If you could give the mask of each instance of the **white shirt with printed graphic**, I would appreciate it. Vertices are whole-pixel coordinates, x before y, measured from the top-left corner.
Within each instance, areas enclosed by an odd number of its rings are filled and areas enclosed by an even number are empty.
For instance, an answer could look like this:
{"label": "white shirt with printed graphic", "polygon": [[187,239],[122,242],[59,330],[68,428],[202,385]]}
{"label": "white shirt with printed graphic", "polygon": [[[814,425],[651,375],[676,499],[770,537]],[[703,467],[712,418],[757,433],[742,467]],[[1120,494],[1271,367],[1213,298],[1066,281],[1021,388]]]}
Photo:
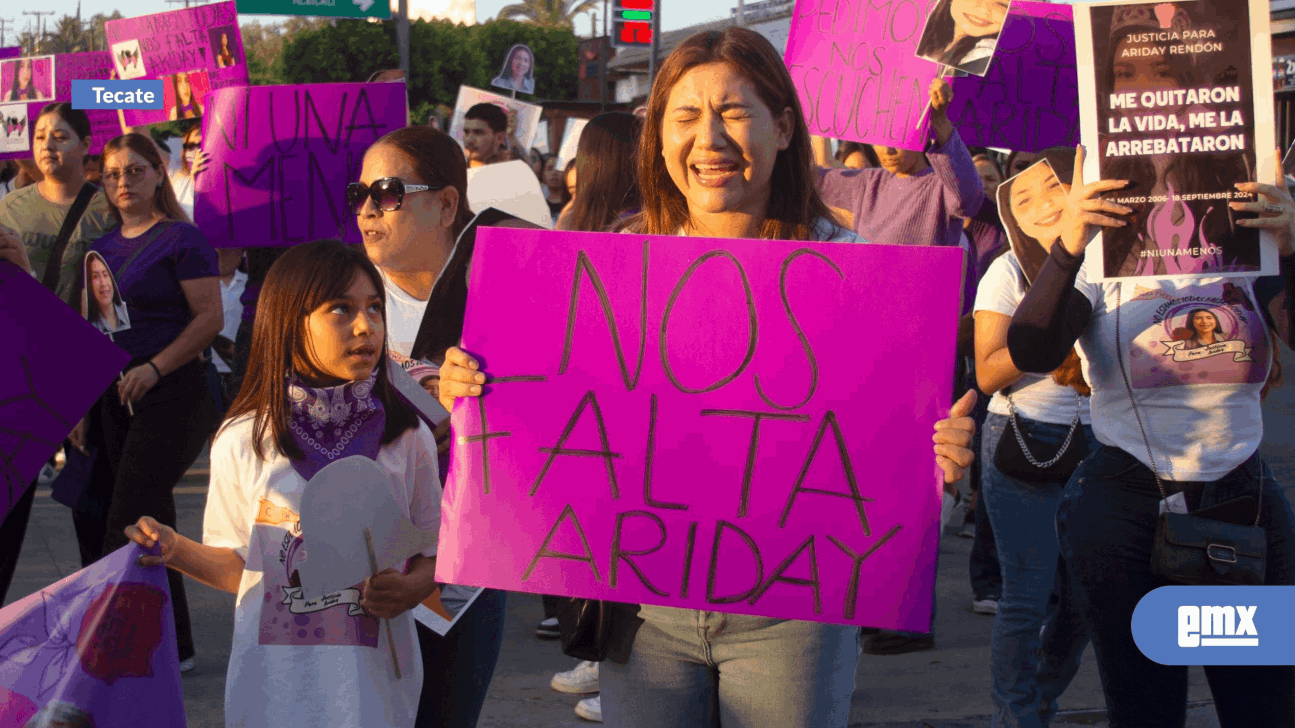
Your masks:
{"label": "white shirt with printed graphic", "polygon": [[[225,719],[229,728],[409,728],[414,725],[424,674],[411,612],[385,622],[368,616],[359,609],[359,589],[342,590],[331,607],[301,599],[294,564],[305,558],[305,546],[299,523],[301,496],[307,484],[286,459],[267,444],[267,458],[259,459],[252,449],[252,417],[244,417],[225,426],[212,445],[211,482],[204,519],[203,543],[234,550],[246,561],[237,596],[233,640],[226,684]],[[435,444],[430,430],[423,423],[381,448],[375,461],[390,478],[396,501],[417,526],[439,529],[442,488],[438,476]],[[390,625],[396,643],[403,679],[395,679],[384,625]],[[423,555],[435,556],[435,547]]]}

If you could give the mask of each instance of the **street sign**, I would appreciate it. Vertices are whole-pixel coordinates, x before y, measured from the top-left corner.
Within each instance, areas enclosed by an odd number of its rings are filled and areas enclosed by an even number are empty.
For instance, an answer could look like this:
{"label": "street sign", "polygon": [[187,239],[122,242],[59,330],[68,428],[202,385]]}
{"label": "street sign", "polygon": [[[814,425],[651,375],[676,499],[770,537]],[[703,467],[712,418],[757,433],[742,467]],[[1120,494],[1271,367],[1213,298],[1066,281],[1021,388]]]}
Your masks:
{"label": "street sign", "polygon": [[387,0],[236,0],[239,14],[260,14],[332,17],[389,19],[391,16],[390,5]]}

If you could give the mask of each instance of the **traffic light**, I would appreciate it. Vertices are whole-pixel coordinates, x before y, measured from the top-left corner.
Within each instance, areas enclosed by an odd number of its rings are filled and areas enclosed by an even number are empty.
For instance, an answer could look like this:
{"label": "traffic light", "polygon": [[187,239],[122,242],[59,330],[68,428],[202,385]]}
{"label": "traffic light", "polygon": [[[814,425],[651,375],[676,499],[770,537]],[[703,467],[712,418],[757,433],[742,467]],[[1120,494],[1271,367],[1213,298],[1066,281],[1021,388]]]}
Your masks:
{"label": "traffic light", "polygon": [[612,37],[613,43],[617,46],[650,46],[652,42],[653,26],[653,17],[656,10],[656,0],[619,0],[616,12]]}

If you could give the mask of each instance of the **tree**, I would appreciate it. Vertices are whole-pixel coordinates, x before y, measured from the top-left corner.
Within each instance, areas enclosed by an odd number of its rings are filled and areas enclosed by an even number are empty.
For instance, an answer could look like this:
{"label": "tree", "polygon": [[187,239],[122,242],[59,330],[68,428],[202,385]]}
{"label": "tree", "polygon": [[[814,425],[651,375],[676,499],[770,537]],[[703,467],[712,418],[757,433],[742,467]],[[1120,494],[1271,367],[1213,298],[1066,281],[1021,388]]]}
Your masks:
{"label": "tree", "polygon": [[515,19],[547,28],[573,29],[575,16],[596,10],[599,4],[598,0],[522,0],[524,1],[506,6],[499,11],[497,18],[501,20]]}

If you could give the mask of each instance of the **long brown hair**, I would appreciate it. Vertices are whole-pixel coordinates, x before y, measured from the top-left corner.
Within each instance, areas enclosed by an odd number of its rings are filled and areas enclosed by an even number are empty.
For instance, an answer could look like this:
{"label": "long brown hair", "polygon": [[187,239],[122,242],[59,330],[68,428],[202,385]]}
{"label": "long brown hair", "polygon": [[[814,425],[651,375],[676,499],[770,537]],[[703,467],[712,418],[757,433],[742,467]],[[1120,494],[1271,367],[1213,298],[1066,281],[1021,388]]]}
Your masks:
{"label": "long brown hair", "polygon": [[759,235],[763,239],[809,240],[819,219],[836,220],[818,190],[809,132],[792,78],[777,51],[764,37],[748,29],[737,26],[695,34],[673,50],[661,66],[650,94],[638,163],[639,187],[643,197],[643,212],[626,226],[638,233],[675,235],[690,219],[686,199],[671,178],[662,155],[663,141],[662,126],[670,92],[684,75],[697,66],[713,63],[728,63],[754,85],[761,100],[775,116],[790,108],[793,126],[789,147],[778,153],[771,178],[771,194]]}
{"label": "long brown hair", "polygon": [[[132,132],[112,139],[105,144],[102,154],[105,166],[108,155],[122,151],[131,151],[140,156],[161,175],[162,183],[155,191],[153,199],[154,210],[162,214],[164,218],[188,223],[192,222],[179,203],[159,152],[152,140],[141,134]],[[120,211],[109,195],[104,195],[117,222],[122,223]]]}
{"label": "long brown hair", "polygon": [[[345,295],[357,274],[368,275],[383,302],[383,321],[387,321],[385,290],[378,271],[361,249],[330,239],[297,245],[284,252],[269,270],[260,294],[253,330],[247,372],[241,388],[227,415],[226,425],[244,415],[254,416],[253,447],[258,458],[266,458],[265,443],[269,439],[279,453],[290,459],[300,459],[304,455],[289,430],[290,408],[288,397],[289,374],[296,374],[296,362],[311,362],[306,321],[311,312],[331,300]],[[416,413],[397,393],[387,374],[388,353],[384,335],[380,348],[374,394],[384,405],[386,420],[381,442],[386,445],[419,424]]]}
{"label": "long brown hair", "polygon": [[451,229],[452,237],[456,238],[474,217],[467,200],[467,164],[462,148],[448,134],[426,126],[408,126],[388,133],[373,143],[370,149],[385,145],[399,151],[412,166],[417,183],[426,184],[435,189],[453,186],[458,192],[459,201],[454,223]]}
{"label": "long brown hair", "polygon": [[625,212],[637,212],[642,203],[635,173],[635,160],[643,121],[630,113],[612,112],[596,116],[584,127],[579,140],[576,161],[577,191],[569,213],[562,221],[562,230],[596,232],[605,230]]}

